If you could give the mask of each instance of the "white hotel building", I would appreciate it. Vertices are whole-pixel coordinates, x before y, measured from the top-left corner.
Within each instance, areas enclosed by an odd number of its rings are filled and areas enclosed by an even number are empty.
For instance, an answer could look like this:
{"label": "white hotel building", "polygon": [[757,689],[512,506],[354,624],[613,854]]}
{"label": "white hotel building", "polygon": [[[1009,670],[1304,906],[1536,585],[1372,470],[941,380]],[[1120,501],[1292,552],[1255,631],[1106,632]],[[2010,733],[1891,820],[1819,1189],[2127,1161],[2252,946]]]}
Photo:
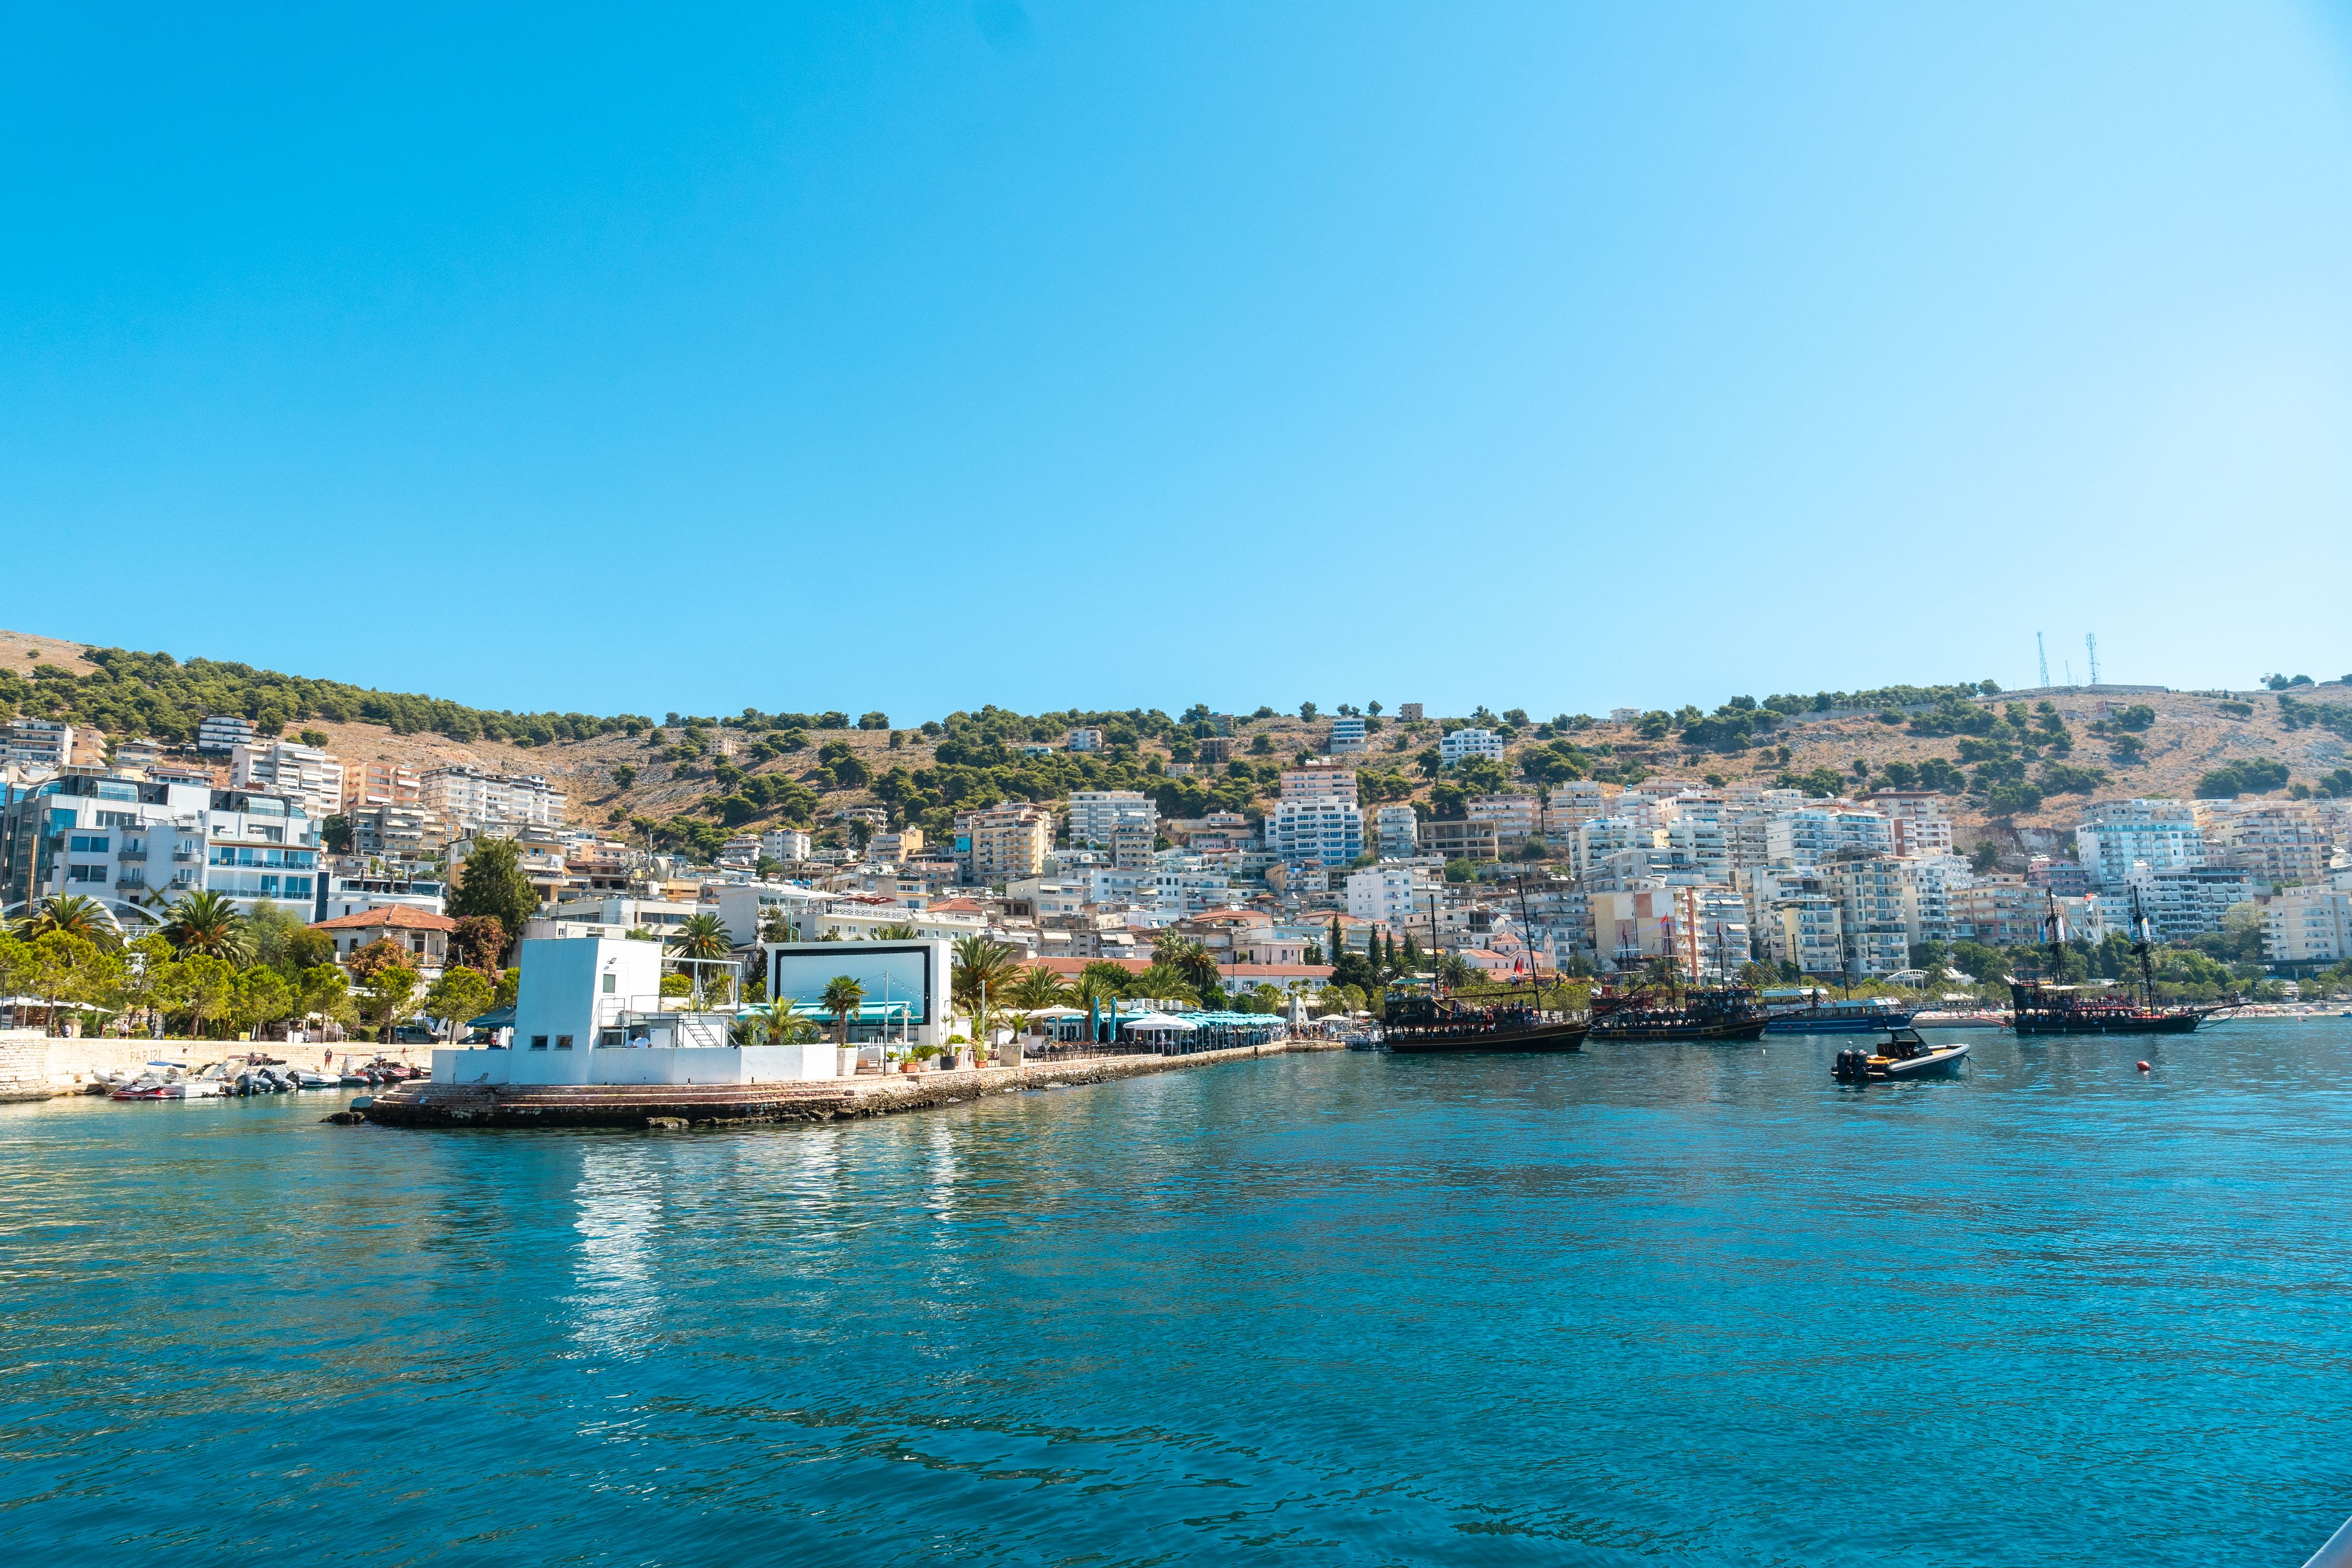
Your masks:
{"label": "white hotel building", "polygon": [[124,926],[136,930],[159,906],[199,889],[218,893],[248,912],[263,903],[277,903],[307,921],[313,913],[320,873],[319,826],[298,799],[192,784],[78,775],[50,779],[12,797],[0,820],[0,904],[14,908],[59,895],[81,895],[101,901]]}
{"label": "white hotel building", "polygon": [[419,782],[422,805],[440,815],[453,834],[466,834],[478,827],[559,826],[562,825],[566,795],[551,787],[543,776],[494,773],[469,764],[448,764],[425,772]]}

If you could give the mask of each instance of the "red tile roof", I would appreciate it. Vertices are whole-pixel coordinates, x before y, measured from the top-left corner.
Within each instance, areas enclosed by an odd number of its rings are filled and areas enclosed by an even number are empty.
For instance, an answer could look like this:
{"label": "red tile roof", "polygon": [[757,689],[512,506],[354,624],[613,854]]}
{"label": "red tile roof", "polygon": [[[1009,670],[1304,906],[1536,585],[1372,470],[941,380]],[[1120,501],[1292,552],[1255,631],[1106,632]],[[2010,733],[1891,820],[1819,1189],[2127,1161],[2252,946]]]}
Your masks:
{"label": "red tile roof", "polygon": [[311,929],[326,931],[358,931],[387,929],[452,931],[457,923],[455,919],[406,905],[390,905],[354,912],[325,921],[312,922]]}

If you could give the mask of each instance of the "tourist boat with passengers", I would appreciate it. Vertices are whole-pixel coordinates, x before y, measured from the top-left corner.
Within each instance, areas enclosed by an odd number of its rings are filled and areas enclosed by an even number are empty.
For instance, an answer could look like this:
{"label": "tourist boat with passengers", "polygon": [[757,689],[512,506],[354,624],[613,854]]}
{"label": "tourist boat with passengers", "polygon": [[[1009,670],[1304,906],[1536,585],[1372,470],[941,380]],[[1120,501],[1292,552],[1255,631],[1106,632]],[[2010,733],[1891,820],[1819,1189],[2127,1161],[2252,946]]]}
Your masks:
{"label": "tourist boat with passengers", "polygon": [[1965,1040],[1946,1044],[1930,1044],[1913,1027],[1894,1027],[1874,1052],[1850,1047],[1838,1052],[1832,1067],[1832,1076],[1837,1081],[1853,1084],[1946,1076],[1955,1074],[1970,1051],[1970,1043]]}
{"label": "tourist boat with passengers", "polygon": [[1631,1042],[1668,1041],[1738,1042],[1760,1039],[1770,1016],[1759,993],[1750,986],[1724,985],[1657,994],[1654,1002],[1644,992],[1620,998],[1604,1011],[1602,998],[1596,997],[1591,1039]]}
{"label": "tourist boat with passengers", "polygon": [[1382,1044],[1392,1053],[1415,1054],[1496,1052],[1571,1052],[1580,1050],[1593,1024],[1585,1015],[1539,1008],[1529,1000],[1482,1005],[1460,999],[1418,995],[1393,999],[1381,1031]]}
{"label": "tourist boat with passengers", "polygon": [[2243,1004],[2237,998],[2216,1004],[2163,1005],[2157,1003],[2153,975],[2151,923],[2133,894],[2132,950],[2139,963],[2143,981],[2137,996],[2132,990],[2096,990],[2058,983],[2054,977],[2063,974],[2066,952],[2064,923],[2053,897],[2042,923],[2051,978],[2011,976],[2011,1027],[2017,1035],[2127,1034],[2184,1034],[2194,1031],[2207,1018],[2236,1010]]}

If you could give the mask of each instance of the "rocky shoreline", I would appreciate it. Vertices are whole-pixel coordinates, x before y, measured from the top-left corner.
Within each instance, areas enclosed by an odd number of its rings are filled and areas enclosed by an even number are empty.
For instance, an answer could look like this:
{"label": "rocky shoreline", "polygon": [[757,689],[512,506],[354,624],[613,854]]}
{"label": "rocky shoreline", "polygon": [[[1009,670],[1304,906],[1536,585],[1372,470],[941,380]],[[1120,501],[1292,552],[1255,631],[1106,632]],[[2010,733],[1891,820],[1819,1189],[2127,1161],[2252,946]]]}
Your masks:
{"label": "rocky shoreline", "polygon": [[665,1086],[513,1086],[411,1082],[375,1096],[362,1113],[370,1123],[404,1128],[528,1128],[680,1129],[777,1123],[809,1123],[885,1115],[1052,1087],[1072,1087],[1265,1056],[1341,1048],[1335,1041],[1293,1039],[1277,1043],[1185,1055],[1120,1057],[781,1084]]}

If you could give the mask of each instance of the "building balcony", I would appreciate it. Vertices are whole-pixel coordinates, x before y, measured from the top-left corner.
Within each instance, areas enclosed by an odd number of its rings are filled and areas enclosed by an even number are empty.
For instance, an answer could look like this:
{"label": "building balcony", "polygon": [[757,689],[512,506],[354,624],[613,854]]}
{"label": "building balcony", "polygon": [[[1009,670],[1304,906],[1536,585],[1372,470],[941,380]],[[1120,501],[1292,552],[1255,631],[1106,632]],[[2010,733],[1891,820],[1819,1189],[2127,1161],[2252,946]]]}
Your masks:
{"label": "building balcony", "polygon": [[123,863],[142,862],[147,858],[147,852],[143,846],[126,845],[117,851],[117,860]]}

